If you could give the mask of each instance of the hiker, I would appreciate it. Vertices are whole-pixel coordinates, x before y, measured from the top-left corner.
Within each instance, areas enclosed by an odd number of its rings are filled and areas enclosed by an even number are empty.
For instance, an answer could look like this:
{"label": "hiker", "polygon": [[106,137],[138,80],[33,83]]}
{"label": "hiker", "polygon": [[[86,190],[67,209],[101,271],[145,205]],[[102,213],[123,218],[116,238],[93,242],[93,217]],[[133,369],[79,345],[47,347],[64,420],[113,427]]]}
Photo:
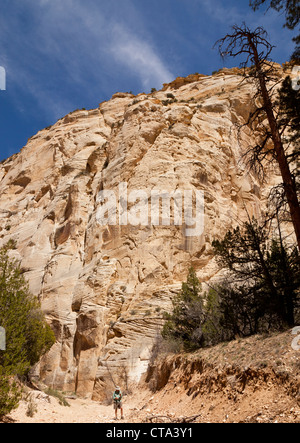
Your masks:
{"label": "hiker", "polygon": [[121,411],[121,419],[124,419],[123,410],[122,398],[123,396],[121,390],[119,386],[116,386],[115,391],[113,395],[114,408],[115,412],[115,418],[117,421],[117,412],[119,408]]}

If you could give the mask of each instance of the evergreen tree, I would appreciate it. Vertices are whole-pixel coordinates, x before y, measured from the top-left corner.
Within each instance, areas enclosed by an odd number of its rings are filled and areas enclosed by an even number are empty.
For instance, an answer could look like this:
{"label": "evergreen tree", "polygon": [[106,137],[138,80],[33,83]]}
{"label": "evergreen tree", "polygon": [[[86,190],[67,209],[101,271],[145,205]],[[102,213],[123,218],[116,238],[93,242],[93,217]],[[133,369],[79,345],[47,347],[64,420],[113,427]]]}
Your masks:
{"label": "evergreen tree", "polygon": [[172,314],[165,314],[166,322],[163,329],[162,336],[166,339],[171,339],[181,343],[186,350],[192,350],[201,347],[203,343],[203,333],[201,327],[204,321],[203,300],[201,297],[202,288],[200,283],[193,268],[190,268],[186,282],[182,283],[182,288],[179,294],[172,300],[173,306],[173,310]]}
{"label": "evergreen tree", "polygon": [[10,241],[5,246],[0,249],[0,325],[5,329],[6,335],[6,351],[0,351],[0,415],[2,411],[9,412],[11,405],[16,405],[18,401],[19,395],[18,385],[13,381],[14,377],[18,377],[26,375],[32,366],[37,363],[43,354],[48,351],[55,341],[54,333],[46,322],[40,308],[40,304],[37,298],[32,295],[29,290],[28,285],[22,273],[19,263],[9,257],[9,251],[15,247],[14,242]]}
{"label": "evergreen tree", "polygon": [[220,322],[222,316],[219,307],[219,298],[217,292],[212,289],[207,292],[202,293],[202,286],[193,267],[191,267],[188,274],[187,281],[182,284],[182,288],[179,294],[172,300],[173,306],[173,310],[171,314],[165,314],[166,321],[162,333],[163,338],[170,341],[176,342],[187,351],[192,351],[204,346],[209,346],[221,341],[225,338],[224,332]]}
{"label": "evergreen tree", "polygon": [[221,310],[227,325],[231,322],[234,333],[241,333],[245,335],[256,333],[265,330],[286,326],[292,327],[295,323],[295,313],[299,305],[300,272],[299,261],[299,255],[296,247],[286,247],[281,237],[269,241],[269,229],[265,226],[260,226],[254,219],[250,222],[246,222],[242,228],[238,227],[231,231],[227,232],[223,240],[214,240],[213,246],[220,268],[228,271],[226,284],[222,284],[218,289],[221,302]]}
{"label": "evergreen tree", "polygon": [[[261,5],[267,4],[269,9],[271,8],[279,12],[285,11],[286,20],[285,27],[293,31],[300,22],[300,5],[298,0],[250,0],[250,5],[255,12]],[[299,34],[292,39],[296,43],[296,47],[291,59],[296,62],[300,62],[300,34]]]}
{"label": "evergreen tree", "polygon": [[0,419],[9,413],[14,409],[17,408],[22,395],[22,391],[18,382],[10,377],[0,365]]}

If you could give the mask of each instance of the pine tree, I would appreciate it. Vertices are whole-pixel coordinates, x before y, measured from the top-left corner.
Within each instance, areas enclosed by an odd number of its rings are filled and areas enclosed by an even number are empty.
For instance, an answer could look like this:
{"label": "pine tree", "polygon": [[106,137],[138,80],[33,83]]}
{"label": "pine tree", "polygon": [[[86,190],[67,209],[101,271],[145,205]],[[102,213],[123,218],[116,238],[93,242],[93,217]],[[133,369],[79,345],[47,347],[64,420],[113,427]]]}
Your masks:
{"label": "pine tree", "polygon": [[294,175],[298,194],[300,193],[300,88],[295,88],[293,87],[291,78],[289,76],[285,78],[279,91],[279,98],[277,103],[279,110],[279,124],[281,128],[281,131],[285,131],[286,135],[286,143],[289,143],[293,149],[288,155],[288,160]]}
{"label": "pine tree", "polygon": [[182,284],[182,288],[179,294],[172,300],[173,306],[173,312],[170,314],[165,314],[166,320],[162,333],[163,337],[168,340],[173,340],[182,344],[185,350],[192,350],[197,349],[203,345],[203,338],[202,325],[204,321],[203,299],[201,297],[202,287],[196,275],[195,269],[191,267],[188,274],[187,281]]}
{"label": "pine tree", "polygon": [[299,305],[300,274],[299,255],[296,247],[286,247],[279,231],[279,235],[270,240],[269,235],[269,225],[260,225],[253,219],[242,226],[227,232],[224,238],[213,242],[214,252],[221,269],[227,270],[227,281],[218,288],[219,295],[221,300],[221,310],[228,325],[232,320],[233,329],[245,335],[256,333],[263,330],[286,326],[291,327],[295,324],[295,313]]}
{"label": "pine tree", "polygon": [[[289,136],[286,142],[293,143],[294,147],[293,153],[289,155],[289,161],[292,165],[294,175],[298,194],[299,195],[300,166],[299,162],[300,144],[300,89],[292,86],[291,78],[288,76],[283,82],[282,86],[279,92],[279,100],[277,104],[279,107],[279,118],[281,131],[284,131],[285,127],[289,128]],[[254,11],[264,4],[268,4],[268,9],[271,8],[281,13],[285,13],[286,18],[285,27],[294,31],[300,22],[300,4],[298,0],[250,0],[250,5]],[[292,64],[300,64],[300,33],[292,39],[296,43],[296,47],[291,57]],[[278,207],[284,207],[286,201],[279,187],[272,192],[276,197]]]}
{"label": "pine tree", "polygon": [[227,338],[226,331],[224,331],[221,325],[222,314],[219,308],[219,298],[217,293],[213,288],[206,292],[202,292],[202,286],[193,267],[191,267],[188,274],[187,281],[182,284],[182,288],[178,295],[172,300],[173,306],[173,310],[171,314],[165,314],[166,321],[162,333],[163,338],[169,341],[174,342],[174,341],[186,351],[193,351],[202,347],[212,345]]}
{"label": "pine tree", "polygon": [[[252,31],[244,24],[241,26],[233,26],[231,34],[228,34],[218,42],[220,54],[224,57],[229,56],[235,57],[240,56],[245,56],[245,61],[241,64],[245,69],[245,75],[254,79],[257,87],[257,95],[262,99],[262,106],[249,116],[249,123],[257,122],[266,119],[268,122],[262,141],[248,149],[249,162],[252,167],[264,171],[264,160],[271,157],[278,165],[282,178],[282,185],[287,203],[289,208],[290,217],[294,228],[299,250],[300,252],[300,206],[297,193],[297,185],[289,160],[284,141],[284,136],[281,124],[281,119],[277,117],[275,107],[276,102],[273,97],[274,85],[274,79],[273,64],[270,57],[273,47],[268,41],[266,32],[261,26]],[[267,146],[267,141],[272,141],[272,147]],[[249,63],[253,64],[253,69],[248,68]]]}

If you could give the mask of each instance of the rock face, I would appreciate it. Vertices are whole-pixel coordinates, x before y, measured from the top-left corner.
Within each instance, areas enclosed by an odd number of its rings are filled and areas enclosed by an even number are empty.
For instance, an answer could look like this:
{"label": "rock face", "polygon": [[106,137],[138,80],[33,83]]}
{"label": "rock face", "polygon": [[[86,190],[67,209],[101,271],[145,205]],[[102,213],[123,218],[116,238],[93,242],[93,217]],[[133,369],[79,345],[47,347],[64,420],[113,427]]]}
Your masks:
{"label": "rock face", "polygon": [[[32,292],[39,296],[47,319],[55,332],[57,341],[38,368],[42,381],[55,388],[99,399],[103,397],[108,378],[116,381],[123,370],[130,381],[137,381],[146,370],[153,341],[162,323],[162,312],[170,308],[171,299],[186,278],[188,268],[193,264],[201,281],[206,282],[218,273],[211,252],[211,241],[242,220],[245,209],[259,217],[268,189],[279,177],[272,170],[264,187],[247,169],[242,155],[251,140],[247,128],[239,132],[238,127],[245,122],[253,106],[254,85],[243,81],[238,70],[221,72],[211,77],[196,75],[167,84],[162,91],[135,96],[123,93],[115,94],[110,101],[102,103],[98,109],[75,111],[30,139],[21,152],[0,164],[0,232],[2,244],[12,237],[17,241],[19,257]],[[120,183],[126,183],[127,191],[142,190],[148,193],[155,189],[171,192],[182,190],[204,191],[205,207],[203,234],[188,237],[186,224],[176,225],[172,210],[169,224],[162,221],[157,225],[136,226],[132,224],[100,226],[97,215],[100,207],[99,192],[111,189],[118,199]],[[135,206],[133,201],[128,203],[128,208]]]}

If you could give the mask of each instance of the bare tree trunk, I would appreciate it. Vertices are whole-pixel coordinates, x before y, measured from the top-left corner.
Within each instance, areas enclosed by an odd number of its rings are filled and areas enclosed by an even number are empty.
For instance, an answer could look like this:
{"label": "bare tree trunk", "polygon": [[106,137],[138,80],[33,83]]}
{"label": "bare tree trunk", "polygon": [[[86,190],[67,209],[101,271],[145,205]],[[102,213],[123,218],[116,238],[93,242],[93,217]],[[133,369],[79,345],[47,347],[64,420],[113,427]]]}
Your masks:
{"label": "bare tree trunk", "polygon": [[279,130],[273,110],[273,108],[266,84],[264,73],[263,73],[260,59],[257,48],[250,35],[248,35],[249,46],[250,46],[253,53],[259,80],[261,93],[264,106],[270,126],[271,134],[278,163],[283,181],[283,184],[290,211],[291,217],[297,240],[299,250],[300,252],[300,207],[297,195],[295,180],[290,170],[288,162],[285,153]]}

